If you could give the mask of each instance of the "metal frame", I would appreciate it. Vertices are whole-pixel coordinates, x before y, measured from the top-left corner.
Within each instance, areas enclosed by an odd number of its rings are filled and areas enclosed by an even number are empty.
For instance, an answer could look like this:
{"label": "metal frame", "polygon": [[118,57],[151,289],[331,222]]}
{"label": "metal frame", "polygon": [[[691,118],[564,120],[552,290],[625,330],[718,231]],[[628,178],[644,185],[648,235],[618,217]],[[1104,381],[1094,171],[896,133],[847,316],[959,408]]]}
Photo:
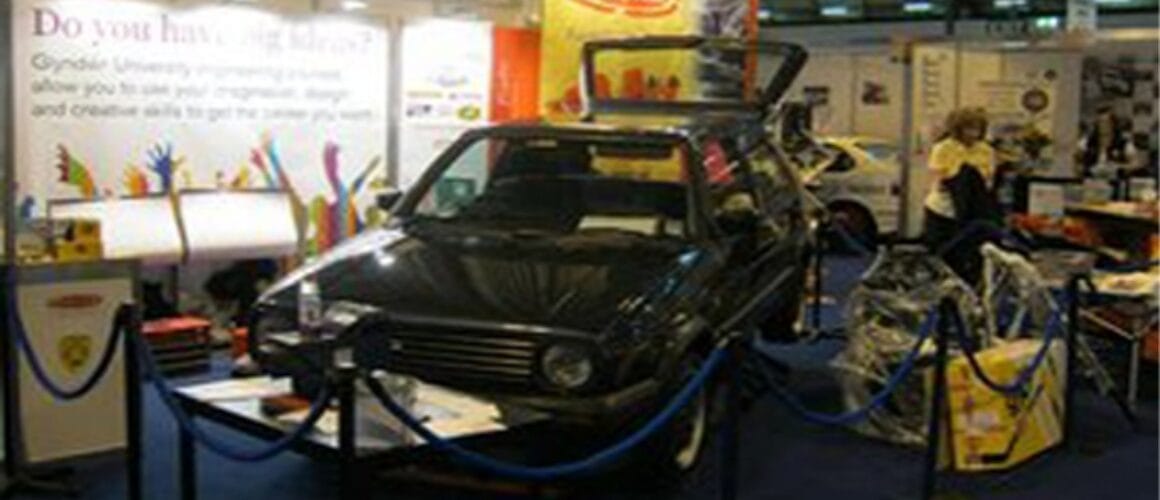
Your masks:
{"label": "metal frame", "polygon": [[[749,40],[692,36],[645,36],[639,37],[587,41],[582,48],[581,83],[586,119],[590,120],[595,114],[606,113],[648,113],[664,115],[724,115],[751,114],[761,119],[770,113],[772,106],[783,97],[808,60],[808,54],[804,48],[796,44],[765,40]],[[699,49],[703,48],[748,53],[780,54],[787,57],[779,69],[759,91],[757,102],[749,103],[742,101],[688,101],[668,102],[597,97],[595,57],[599,52],[618,51],[627,52],[631,51]]]}

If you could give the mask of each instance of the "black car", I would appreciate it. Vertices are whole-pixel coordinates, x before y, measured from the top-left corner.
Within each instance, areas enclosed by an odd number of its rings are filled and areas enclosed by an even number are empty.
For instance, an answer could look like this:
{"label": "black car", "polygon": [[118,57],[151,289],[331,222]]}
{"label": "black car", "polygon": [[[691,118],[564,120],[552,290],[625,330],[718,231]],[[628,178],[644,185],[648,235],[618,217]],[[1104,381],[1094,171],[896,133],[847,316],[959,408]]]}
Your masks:
{"label": "black car", "polygon": [[[602,430],[624,429],[652,415],[679,388],[723,336],[760,330],[773,337],[789,332],[798,314],[810,237],[802,185],[766,130],[768,111],[805,58],[794,46],[775,45],[798,59],[784,63],[756,105],[697,103],[677,109],[685,122],[678,126],[651,127],[540,123],[501,125],[468,132],[446,150],[393,207],[390,222],[347,241],[276,284],[259,301],[251,342],[254,359],[271,371],[293,371],[275,334],[299,329],[301,289],[322,301],[322,324],[356,325],[357,333],[346,338],[356,363],[545,412],[564,422]],[[691,468],[702,448],[713,387],[706,389],[649,454],[671,470]],[[686,38],[604,42],[603,48],[730,43]],[[650,114],[673,109],[672,104],[659,104]]]}

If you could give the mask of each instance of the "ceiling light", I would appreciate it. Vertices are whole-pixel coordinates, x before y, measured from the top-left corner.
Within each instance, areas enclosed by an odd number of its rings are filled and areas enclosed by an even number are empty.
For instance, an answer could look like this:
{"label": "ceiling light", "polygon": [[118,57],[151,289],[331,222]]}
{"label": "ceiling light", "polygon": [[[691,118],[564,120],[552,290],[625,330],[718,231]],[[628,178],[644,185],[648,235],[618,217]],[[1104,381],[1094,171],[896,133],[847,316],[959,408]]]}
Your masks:
{"label": "ceiling light", "polygon": [[909,13],[929,12],[933,10],[933,6],[931,2],[927,1],[920,1],[916,2],[907,2],[903,4],[903,11]]}
{"label": "ceiling light", "polygon": [[1035,18],[1034,23],[1035,28],[1042,30],[1055,30],[1060,28],[1062,22],[1060,17],[1049,16],[1045,17],[1041,17]]}
{"label": "ceiling light", "polygon": [[849,16],[850,12],[847,6],[841,5],[835,6],[827,6],[821,8],[821,15],[828,17],[842,17]]}
{"label": "ceiling light", "polygon": [[367,2],[360,0],[343,0],[341,4],[341,8],[346,11],[365,10],[368,6]]}
{"label": "ceiling light", "polygon": [[994,0],[993,4],[994,8],[1001,9],[1005,9],[1021,7],[1026,7],[1028,3],[1027,0]]}

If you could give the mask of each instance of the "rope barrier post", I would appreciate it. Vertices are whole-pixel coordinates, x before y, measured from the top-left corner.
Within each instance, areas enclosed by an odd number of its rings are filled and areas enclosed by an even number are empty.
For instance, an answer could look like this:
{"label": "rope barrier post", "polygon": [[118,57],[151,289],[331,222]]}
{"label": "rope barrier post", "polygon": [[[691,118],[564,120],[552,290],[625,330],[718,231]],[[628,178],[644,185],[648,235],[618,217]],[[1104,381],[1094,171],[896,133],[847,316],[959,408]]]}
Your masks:
{"label": "rope barrier post", "polygon": [[[179,447],[179,473],[180,495],[181,500],[196,500],[198,495],[197,484],[196,444],[192,433],[182,425],[178,425]],[[161,376],[159,373],[152,376]]]}
{"label": "rope barrier post", "polygon": [[821,311],[823,299],[823,260],[826,247],[825,238],[819,230],[818,245],[815,254],[813,270],[814,291],[813,302],[813,309],[811,313],[812,326],[816,331],[820,332],[822,327]]}
{"label": "rope barrier post", "polygon": [[1066,384],[1064,396],[1064,431],[1061,442],[1061,447],[1066,448],[1070,446],[1072,437],[1074,433],[1074,401],[1077,383],[1076,370],[1076,365],[1078,361],[1076,349],[1080,327],[1079,320],[1079,306],[1080,296],[1079,283],[1085,277],[1081,274],[1075,274],[1068,280],[1065,293],[1068,301],[1067,310],[1067,324],[1066,345],[1067,351],[1065,379]]}
{"label": "rope barrier post", "polygon": [[738,498],[739,480],[740,427],[741,383],[741,367],[744,361],[744,353],[741,346],[741,342],[734,340],[728,348],[729,366],[725,368],[726,386],[726,413],[722,433],[720,484],[720,499],[725,500],[734,500]]}
{"label": "rope barrier post", "polygon": [[141,323],[140,312],[134,305],[124,304],[118,312],[116,321],[121,321],[119,327],[124,329],[122,336],[124,372],[127,446],[126,454],[127,496],[128,500],[143,500],[143,466],[142,383],[140,365],[140,360],[135,349],[134,336],[141,334]]}
{"label": "rope barrier post", "polygon": [[940,448],[944,401],[946,394],[946,370],[948,353],[949,331],[953,327],[953,318],[957,313],[954,303],[951,299],[947,298],[940,303],[938,314],[938,326],[935,333],[936,353],[934,368],[934,384],[930,403],[928,419],[927,444],[924,465],[923,488],[922,498],[928,500],[934,497],[937,486],[938,465]]}
{"label": "rope barrier post", "polygon": [[339,499],[344,500],[352,500],[359,497],[357,462],[355,407],[355,382],[358,376],[356,367],[350,361],[341,361],[336,363],[332,380],[337,397],[339,407],[338,442],[340,458],[339,489]]}
{"label": "rope barrier post", "polygon": [[[0,263],[0,286],[4,290],[0,300],[0,361],[4,365],[0,370],[0,389],[2,393],[3,439],[3,476],[0,480],[0,498],[11,498],[23,493],[34,495],[45,494],[75,496],[79,493],[74,485],[64,480],[71,472],[70,468],[34,472],[29,469],[24,441],[23,420],[20,389],[21,357],[21,326],[18,321],[19,305],[15,295],[18,269],[14,264]],[[35,359],[28,359],[29,367],[33,366]]]}

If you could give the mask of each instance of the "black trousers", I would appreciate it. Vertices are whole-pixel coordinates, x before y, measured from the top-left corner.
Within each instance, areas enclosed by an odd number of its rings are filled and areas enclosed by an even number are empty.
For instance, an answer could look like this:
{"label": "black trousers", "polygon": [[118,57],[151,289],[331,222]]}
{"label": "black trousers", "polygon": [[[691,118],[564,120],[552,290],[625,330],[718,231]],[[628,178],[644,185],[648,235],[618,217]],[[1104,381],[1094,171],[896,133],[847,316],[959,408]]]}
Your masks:
{"label": "black trousers", "polygon": [[981,233],[968,236],[949,246],[971,222],[946,217],[928,210],[924,211],[923,243],[933,253],[944,252],[941,256],[951,269],[972,287],[979,282],[982,273],[983,261],[980,251],[982,245],[987,239],[986,235]]}

